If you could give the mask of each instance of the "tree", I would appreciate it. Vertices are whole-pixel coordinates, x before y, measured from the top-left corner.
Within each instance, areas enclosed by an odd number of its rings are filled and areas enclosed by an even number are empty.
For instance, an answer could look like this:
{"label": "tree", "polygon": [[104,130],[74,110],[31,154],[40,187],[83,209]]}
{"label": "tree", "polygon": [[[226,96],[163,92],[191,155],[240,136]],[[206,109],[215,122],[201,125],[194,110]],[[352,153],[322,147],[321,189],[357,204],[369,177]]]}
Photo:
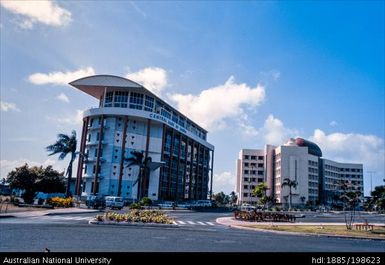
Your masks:
{"label": "tree", "polygon": [[283,181],[281,185],[282,188],[286,186],[290,187],[289,188],[289,210],[291,210],[292,206],[292,188],[296,188],[298,184],[299,183],[295,180],[292,180],[288,178],[284,178],[286,179],[283,179]]}
{"label": "tree", "polygon": [[266,194],[269,189],[267,185],[267,183],[263,182],[261,183],[259,183],[254,189],[252,193],[252,194],[258,198],[259,198],[259,203],[265,207],[268,202],[272,201],[272,197],[271,196],[267,196]]}
{"label": "tree", "polygon": [[[127,167],[133,166],[137,166],[139,167],[139,171],[138,176],[136,180],[133,184],[132,186],[135,186],[138,182],[138,199],[141,200],[143,196],[146,196],[145,192],[143,192],[144,186],[146,184],[147,178],[149,171],[149,163],[153,161],[151,157],[146,157],[143,152],[135,151],[131,151],[132,156],[128,158],[125,158],[125,162],[128,162]],[[121,193],[121,185],[122,187],[121,181],[119,181],[118,194],[119,197]]]}
{"label": "tree", "polygon": [[238,197],[234,191],[232,191],[229,196],[230,201],[233,205],[236,204],[236,203],[238,199]]}
{"label": "tree", "polygon": [[371,199],[371,204],[375,207],[377,211],[384,211],[385,209],[385,185],[381,185],[383,186],[376,186],[372,192],[371,193],[372,198]]}
{"label": "tree", "polygon": [[355,211],[361,200],[360,201],[361,192],[356,190],[358,188],[348,182],[345,182],[341,187],[343,191],[343,192],[340,197],[343,203],[344,216],[347,229],[350,230],[352,229],[352,225],[354,221],[355,215]]}
{"label": "tree", "polygon": [[224,192],[220,192],[216,194],[214,194],[213,198],[215,202],[219,205],[221,205],[225,204],[226,200],[226,194],[225,196]]}
{"label": "tree", "polygon": [[7,181],[10,185],[10,189],[19,189],[24,190],[23,197],[25,203],[32,203],[35,196],[38,191],[49,193],[53,193],[58,192],[60,193],[65,191],[65,187],[63,173],[59,173],[58,171],[52,169],[52,165],[45,168],[41,167],[29,167],[28,163],[8,173],[7,177]]}
{"label": "tree", "polygon": [[58,134],[57,139],[58,137],[57,141],[53,144],[46,147],[47,151],[50,152],[49,156],[57,154],[59,154],[59,160],[63,160],[69,153],[71,156],[66,175],[68,175],[67,181],[66,194],[67,197],[71,196],[70,187],[72,176],[72,166],[77,154],[76,150],[77,146],[76,132],[74,129],[69,137],[67,134]]}

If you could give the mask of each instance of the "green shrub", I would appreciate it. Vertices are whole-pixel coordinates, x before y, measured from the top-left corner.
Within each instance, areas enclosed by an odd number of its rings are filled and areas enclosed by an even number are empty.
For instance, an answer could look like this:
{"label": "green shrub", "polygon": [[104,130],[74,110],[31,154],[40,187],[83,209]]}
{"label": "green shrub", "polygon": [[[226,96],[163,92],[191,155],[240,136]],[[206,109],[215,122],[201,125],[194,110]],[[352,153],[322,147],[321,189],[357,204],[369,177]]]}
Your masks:
{"label": "green shrub", "polygon": [[140,205],[146,206],[150,206],[152,205],[152,201],[151,199],[147,197],[143,197],[139,203],[140,203]]}
{"label": "green shrub", "polygon": [[142,206],[138,203],[133,203],[129,205],[129,208],[132,209],[142,209]]}

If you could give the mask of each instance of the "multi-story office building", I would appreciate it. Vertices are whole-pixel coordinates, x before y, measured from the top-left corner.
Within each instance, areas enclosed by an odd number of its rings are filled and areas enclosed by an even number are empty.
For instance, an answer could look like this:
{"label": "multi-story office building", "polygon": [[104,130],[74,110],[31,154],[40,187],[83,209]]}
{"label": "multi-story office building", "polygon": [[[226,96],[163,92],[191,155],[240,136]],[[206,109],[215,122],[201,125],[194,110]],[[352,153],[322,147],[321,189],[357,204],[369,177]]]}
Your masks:
{"label": "multi-story office building", "polygon": [[363,194],[363,164],[340,163],[322,158],[322,150],[314,143],[301,138],[295,139],[290,139],[286,144],[279,146],[266,145],[263,150],[251,149],[242,149],[237,160],[237,170],[236,191],[238,194],[238,203],[255,203],[258,199],[252,196],[252,191],[257,183],[266,182],[268,187],[267,195],[273,197],[277,203],[288,203],[289,187],[282,184],[286,178],[298,183],[297,187],[292,187],[292,199],[293,205],[299,205],[307,203],[318,204],[331,204],[333,199],[337,196],[341,195],[342,191],[341,182],[348,182]]}
{"label": "multi-story office building", "polygon": [[[89,109],[84,112],[83,127],[80,146],[80,153],[76,183],[76,194],[81,195],[97,194],[102,195],[116,195],[131,199],[138,199],[138,190],[142,196],[147,196],[154,200],[177,200],[206,199],[212,190],[213,164],[213,158],[214,146],[207,142],[207,131],[182,114],[158,97],[142,86],[130,80],[121,77],[108,75],[97,75],[78,79],[69,84],[95,98],[100,102],[98,107]],[[129,165],[126,159],[133,156],[132,151],[142,152],[144,157],[151,159],[147,166],[149,173],[138,181],[140,166]]]}

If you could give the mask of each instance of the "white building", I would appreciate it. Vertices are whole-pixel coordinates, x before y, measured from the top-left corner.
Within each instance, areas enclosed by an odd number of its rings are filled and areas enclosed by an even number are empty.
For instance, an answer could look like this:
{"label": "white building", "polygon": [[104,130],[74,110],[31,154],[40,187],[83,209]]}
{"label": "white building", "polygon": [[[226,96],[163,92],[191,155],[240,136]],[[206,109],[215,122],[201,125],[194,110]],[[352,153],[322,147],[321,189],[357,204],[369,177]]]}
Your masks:
{"label": "white building", "polygon": [[273,197],[277,203],[286,204],[289,199],[289,186],[281,186],[285,179],[289,179],[298,183],[296,187],[291,187],[292,199],[293,205],[304,205],[305,203],[318,204],[332,204],[332,196],[337,196],[341,194],[340,181],[347,181],[355,186],[363,193],[363,164],[340,163],[322,158],[322,151],[316,144],[301,138],[290,139],[286,144],[279,146],[266,145],[263,150],[253,149],[242,149],[237,160],[237,177],[235,189],[238,195],[238,203],[253,203],[257,202],[257,198],[252,196],[252,191],[257,183],[266,182],[269,189],[266,194]]}
{"label": "white building", "polygon": [[[81,195],[97,194],[102,195],[116,195],[131,199],[138,199],[139,186],[143,196],[147,196],[154,200],[176,200],[207,199],[208,194],[212,194],[213,158],[214,147],[207,140],[207,131],[182,114],[158,97],[142,86],[130,80],[121,77],[108,75],[97,75],[83,78],[73,81],[71,85],[95,98],[99,101],[98,107],[89,109],[84,112],[82,136],[81,137],[79,162],[76,183],[76,194]],[[133,151],[142,152],[145,158],[151,158],[149,165],[149,177],[138,180],[139,166],[127,166],[125,159],[131,157]]]}

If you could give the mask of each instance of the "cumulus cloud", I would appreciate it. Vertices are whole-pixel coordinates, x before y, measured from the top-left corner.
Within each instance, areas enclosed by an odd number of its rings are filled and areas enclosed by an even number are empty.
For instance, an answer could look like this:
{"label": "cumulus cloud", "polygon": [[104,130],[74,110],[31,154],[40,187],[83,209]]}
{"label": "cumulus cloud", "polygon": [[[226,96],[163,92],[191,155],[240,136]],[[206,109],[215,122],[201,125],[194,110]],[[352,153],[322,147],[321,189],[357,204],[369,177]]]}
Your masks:
{"label": "cumulus cloud", "polygon": [[35,73],[29,76],[28,78],[29,82],[30,82],[36,85],[43,85],[47,84],[60,85],[67,85],[68,83],[80,78],[92,75],[95,75],[95,70],[91,67],[87,67],[71,72],[69,71],[65,72],[52,72],[47,74],[43,73]]}
{"label": "cumulus cloud", "polygon": [[2,177],[6,177],[8,173],[15,169],[17,167],[23,166],[26,162],[29,166],[42,166],[46,167],[50,165],[52,166],[61,169],[58,171],[63,171],[64,166],[58,166],[58,164],[60,164],[57,160],[49,158],[46,160],[42,162],[31,161],[31,160],[24,158],[19,158],[21,159],[11,160],[7,160],[5,159],[0,161],[1,169],[1,175]]}
{"label": "cumulus cloud", "polygon": [[298,135],[298,131],[295,129],[286,128],[283,123],[280,119],[276,118],[271,114],[270,114],[265,121],[264,124],[263,128],[261,128],[260,132],[263,136],[265,140],[265,142],[274,145],[279,145],[285,143],[290,138],[294,137]]}
{"label": "cumulus cloud", "polygon": [[8,0],[6,1],[0,1],[1,6],[12,13],[17,14],[17,21],[19,25],[23,28],[28,29],[32,28],[34,24],[39,23],[55,27],[64,26],[71,22],[71,12],[61,7],[55,2],[50,0],[40,1],[34,1],[30,0],[28,1]]}
{"label": "cumulus cloud", "polygon": [[66,103],[69,103],[70,101],[68,97],[63,93],[60,93],[60,94],[56,96],[56,100],[57,99]]}
{"label": "cumulus cloud", "polygon": [[78,125],[82,124],[83,116],[83,111],[81,110],[76,110],[76,113],[72,115],[65,117],[57,117],[47,116],[46,119],[54,122],[59,124],[60,125]]}
{"label": "cumulus cloud", "polygon": [[243,115],[245,108],[253,108],[259,105],[264,101],[265,95],[265,90],[263,86],[258,85],[253,88],[244,83],[238,84],[234,82],[234,78],[232,75],[224,84],[204,90],[198,95],[186,94],[188,95],[176,94],[169,95],[170,100],[176,103],[177,107],[180,111],[205,128],[211,131],[223,129],[227,126],[226,120],[230,118],[239,118]]}
{"label": "cumulus cloud", "polygon": [[384,172],[385,150],[384,145],[384,139],[381,138],[374,135],[369,135],[353,133],[341,133],[339,132],[328,134],[319,129],[316,129],[310,139],[319,145],[323,152],[323,156],[340,162],[363,163],[366,170],[376,170],[383,174]]}
{"label": "cumulus cloud", "polygon": [[235,187],[236,179],[235,175],[228,171],[226,171],[219,173],[215,173],[213,177],[213,193],[217,193],[222,191],[226,194],[228,194],[235,190]]}
{"label": "cumulus cloud", "polygon": [[0,101],[0,105],[1,111],[7,112],[10,111],[15,111],[20,112],[20,110],[16,105],[15,103],[6,102],[4,101]]}
{"label": "cumulus cloud", "polygon": [[163,68],[155,67],[150,67],[142,69],[136,72],[126,74],[126,78],[127,78],[136,82],[142,85],[157,95],[161,95],[162,90],[164,89],[167,84],[167,72]]}

